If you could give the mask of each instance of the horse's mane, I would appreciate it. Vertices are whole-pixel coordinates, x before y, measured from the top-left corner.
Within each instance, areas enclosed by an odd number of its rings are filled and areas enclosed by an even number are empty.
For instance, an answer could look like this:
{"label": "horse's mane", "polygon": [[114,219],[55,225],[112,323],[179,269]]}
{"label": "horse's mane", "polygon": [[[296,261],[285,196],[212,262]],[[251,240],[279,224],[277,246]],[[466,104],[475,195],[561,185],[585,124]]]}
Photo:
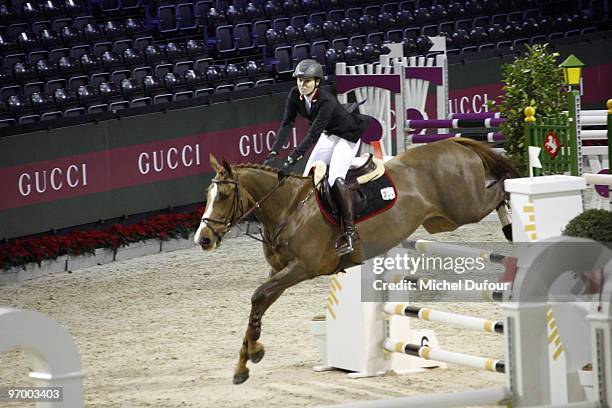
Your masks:
{"label": "horse's mane", "polygon": [[[236,169],[240,169],[244,168],[261,170],[271,172],[278,174],[279,169],[267,165],[255,163],[242,163],[236,164],[231,166]],[[289,177],[300,179],[308,179],[311,177],[292,174],[290,174]]]}

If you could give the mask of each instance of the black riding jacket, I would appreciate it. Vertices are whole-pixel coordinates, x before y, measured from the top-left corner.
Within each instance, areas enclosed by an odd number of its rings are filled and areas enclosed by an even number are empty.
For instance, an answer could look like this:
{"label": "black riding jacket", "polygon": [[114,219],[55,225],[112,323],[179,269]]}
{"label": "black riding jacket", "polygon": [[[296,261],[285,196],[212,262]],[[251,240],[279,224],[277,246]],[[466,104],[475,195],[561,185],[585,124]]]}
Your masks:
{"label": "black riding jacket", "polygon": [[292,129],[297,113],[309,121],[310,127],[306,136],[299,146],[289,155],[295,162],[304,155],[312,145],[316,143],[323,131],[337,136],[352,142],[357,142],[368,127],[371,117],[357,112],[350,113],[342,106],[334,95],[323,89],[317,88],[312,99],[311,112],[307,111],[304,97],[299,93],[298,88],[294,87],[290,91],[286,102],[283,120],[277,134],[277,138],[272,150],[276,152],[280,151]]}

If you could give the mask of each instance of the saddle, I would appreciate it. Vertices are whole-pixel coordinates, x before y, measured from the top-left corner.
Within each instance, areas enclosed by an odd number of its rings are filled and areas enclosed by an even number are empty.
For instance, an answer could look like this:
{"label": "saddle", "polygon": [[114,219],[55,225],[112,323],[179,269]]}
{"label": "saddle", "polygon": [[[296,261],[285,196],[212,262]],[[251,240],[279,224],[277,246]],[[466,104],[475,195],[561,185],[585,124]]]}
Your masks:
{"label": "saddle", "polygon": [[[367,196],[360,187],[365,185],[382,177],[385,173],[385,168],[382,160],[374,158],[372,154],[366,154],[354,159],[344,181],[351,191],[351,195],[356,215],[367,206]],[[330,209],[334,215],[338,215],[338,209],[335,202],[332,197],[330,191],[329,183],[322,181],[327,179],[329,168],[324,162],[315,162],[313,180],[317,188],[318,197],[325,201],[325,206]]]}

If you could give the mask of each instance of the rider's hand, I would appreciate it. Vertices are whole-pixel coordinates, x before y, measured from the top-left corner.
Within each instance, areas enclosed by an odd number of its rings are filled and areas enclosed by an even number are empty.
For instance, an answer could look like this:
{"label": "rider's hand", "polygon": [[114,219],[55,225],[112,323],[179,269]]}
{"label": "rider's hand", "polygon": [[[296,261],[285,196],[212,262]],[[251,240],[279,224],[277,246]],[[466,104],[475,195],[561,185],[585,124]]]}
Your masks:
{"label": "rider's hand", "polygon": [[291,173],[291,169],[295,163],[295,161],[290,157],[288,157],[285,162],[284,161],[278,173],[278,177],[279,181],[281,181],[285,178],[289,176]]}
{"label": "rider's hand", "polygon": [[263,164],[269,166],[273,166],[277,156],[277,153],[273,151],[271,151],[268,155]]}

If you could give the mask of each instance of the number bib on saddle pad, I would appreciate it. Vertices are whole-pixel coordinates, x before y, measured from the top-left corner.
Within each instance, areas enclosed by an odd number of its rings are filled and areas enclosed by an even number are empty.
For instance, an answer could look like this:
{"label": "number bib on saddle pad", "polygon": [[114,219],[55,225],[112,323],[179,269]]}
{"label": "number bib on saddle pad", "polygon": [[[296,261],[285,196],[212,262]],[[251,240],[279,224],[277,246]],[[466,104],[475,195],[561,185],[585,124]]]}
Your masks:
{"label": "number bib on saddle pad", "polygon": [[[397,200],[397,192],[393,182],[386,171],[382,176],[366,184],[352,185],[350,189],[356,189],[359,191],[353,194],[355,205],[355,224],[364,221],[392,208]],[[339,217],[335,209],[321,193],[318,189],[316,192],[316,198],[321,212],[329,222],[335,225],[339,225]]]}

